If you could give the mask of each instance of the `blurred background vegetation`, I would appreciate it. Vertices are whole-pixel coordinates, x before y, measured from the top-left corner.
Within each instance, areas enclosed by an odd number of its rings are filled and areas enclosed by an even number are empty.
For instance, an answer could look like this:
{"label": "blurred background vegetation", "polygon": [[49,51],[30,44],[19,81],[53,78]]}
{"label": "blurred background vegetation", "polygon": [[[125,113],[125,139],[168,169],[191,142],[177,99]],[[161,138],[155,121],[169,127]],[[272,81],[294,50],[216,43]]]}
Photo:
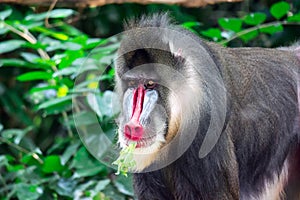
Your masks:
{"label": "blurred background vegetation", "polygon": [[[124,20],[129,18],[152,13],[168,11],[178,24],[192,31],[200,37],[231,47],[251,46],[268,47],[274,47],[290,45],[297,41],[300,36],[300,1],[245,1],[238,3],[225,3],[199,8],[188,8],[172,5],[146,5],[130,4],[112,5],[90,8],[56,8],[50,11],[48,7],[35,7],[0,4],[0,199],[22,199],[26,200],[43,199],[79,199],[112,200],[133,199],[133,193],[131,177],[115,176],[115,171],[96,160],[88,152],[80,140],[75,127],[72,114],[72,96],[93,93],[99,106],[91,105],[93,111],[97,114],[99,121],[106,135],[114,135],[115,131],[114,118],[116,114],[108,111],[107,99],[112,97],[114,70],[112,62],[119,44],[119,38],[113,36],[121,32]],[[91,62],[92,69],[101,71],[101,75],[84,70],[80,68],[85,62]],[[86,73],[81,85],[73,83],[82,73]],[[89,122],[88,116],[82,115],[82,126]],[[91,50],[96,47],[97,51],[90,55]]]}

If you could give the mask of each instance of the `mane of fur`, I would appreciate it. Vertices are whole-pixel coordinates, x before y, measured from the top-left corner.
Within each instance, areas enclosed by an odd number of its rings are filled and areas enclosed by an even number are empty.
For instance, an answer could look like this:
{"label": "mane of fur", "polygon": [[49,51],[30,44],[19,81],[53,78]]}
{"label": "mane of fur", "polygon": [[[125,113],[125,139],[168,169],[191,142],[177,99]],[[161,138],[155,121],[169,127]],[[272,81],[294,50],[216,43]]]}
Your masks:
{"label": "mane of fur", "polygon": [[134,18],[129,20],[125,22],[124,26],[125,30],[129,30],[135,28],[153,27],[166,28],[170,28],[168,27],[172,26],[172,21],[168,13],[157,13],[149,16],[150,15],[145,16],[145,15],[140,18]]}

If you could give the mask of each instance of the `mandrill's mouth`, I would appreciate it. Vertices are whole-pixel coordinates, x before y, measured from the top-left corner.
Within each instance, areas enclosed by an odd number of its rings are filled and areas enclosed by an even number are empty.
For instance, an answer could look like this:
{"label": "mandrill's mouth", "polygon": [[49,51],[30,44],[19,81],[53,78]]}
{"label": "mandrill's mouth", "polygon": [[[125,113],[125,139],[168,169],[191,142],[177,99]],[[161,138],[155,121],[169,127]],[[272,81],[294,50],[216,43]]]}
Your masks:
{"label": "mandrill's mouth", "polygon": [[[162,145],[165,141],[164,136],[161,132],[153,133],[150,134],[149,132],[145,133],[142,137],[139,138],[127,137],[124,131],[124,129],[120,130],[119,128],[119,144],[122,150],[130,148],[132,146],[134,146],[133,152],[133,158],[135,162],[136,166],[134,167],[134,171],[141,171],[151,164],[156,158],[156,156],[160,149]],[[132,144],[135,143],[134,145]]]}
{"label": "mandrill's mouth", "polygon": [[135,142],[136,144],[136,148],[146,148],[152,145],[156,142],[156,136],[150,136],[143,138],[141,138],[137,140],[128,139],[125,135],[125,142],[127,147],[130,143]]}

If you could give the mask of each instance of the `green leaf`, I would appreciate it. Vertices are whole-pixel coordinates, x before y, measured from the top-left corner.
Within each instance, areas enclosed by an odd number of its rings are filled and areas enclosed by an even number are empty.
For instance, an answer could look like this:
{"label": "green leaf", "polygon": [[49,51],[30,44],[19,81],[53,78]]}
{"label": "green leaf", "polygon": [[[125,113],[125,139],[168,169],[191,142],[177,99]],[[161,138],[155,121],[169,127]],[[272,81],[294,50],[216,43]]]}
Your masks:
{"label": "green leaf", "polygon": [[44,22],[36,22],[21,20],[23,21],[19,24],[15,24],[13,25],[22,30],[28,29],[29,30],[30,30],[35,27],[39,26],[43,26],[44,24]]}
{"label": "green leaf", "polygon": [[89,93],[87,96],[87,100],[88,104],[92,110],[96,113],[98,117],[102,118],[103,116],[103,114],[100,108],[100,104],[102,100],[100,95],[98,94]]}
{"label": "green leaf", "polygon": [[221,30],[216,28],[211,28],[207,30],[201,32],[202,35],[212,39],[215,41],[217,41],[221,39],[222,38],[221,34]]}
{"label": "green leaf", "polygon": [[51,67],[56,65],[56,64],[53,60],[47,59],[38,58],[33,61],[40,66],[39,67],[39,68],[43,68],[42,67],[47,69],[51,69]]}
{"label": "green leaf", "polygon": [[72,144],[68,146],[68,147],[64,152],[61,157],[61,160],[63,165],[67,163],[72,156],[75,155],[76,151],[77,153],[77,150],[81,143],[80,142],[76,142]]}
{"label": "green leaf", "polygon": [[26,134],[32,130],[33,130],[33,127],[31,126],[24,129],[7,129],[1,132],[3,133],[1,133],[2,137],[3,137],[9,140],[13,139],[13,141],[15,144],[19,144],[20,142]]}
{"label": "green leaf", "polygon": [[[91,197],[94,196],[95,192],[95,191],[92,190],[95,186],[97,182],[96,180],[88,180],[90,181],[85,181],[83,184],[77,185],[76,190],[75,188],[75,192],[74,190],[73,193],[75,197],[75,199],[86,199],[93,200],[91,199],[95,200],[92,198]],[[84,198],[86,197],[90,197],[91,198]],[[102,200],[104,200],[103,198]]]}
{"label": "green leaf", "polygon": [[93,187],[96,185],[96,181],[95,180],[92,180],[88,181],[84,183],[77,186],[75,193],[78,192],[82,193],[82,194],[87,192],[89,191],[86,191],[88,188]]}
{"label": "green leaf", "polygon": [[8,10],[1,11],[0,14],[0,20],[4,20],[9,16],[12,14],[12,9],[8,9]]}
{"label": "green leaf", "polygon": [[105,195],[106,196],[110,198],[108,199],[115,200],[124,200],[126,199],[124,195],[123,195],[119,192],[117,190],[113,185],[107,185],[107,186],[103,191],[103,192]]}
{"label": "green leaf", "polygon": [[47,72],[41,71],[34,71],[32,72],[28,72],[21,75],[17,77],[17,80],[20,81],[25,81],[42,80],[48,80],[52,78],[52,74]]}
{"label": "green leaf", "polygon": [[46,86],[42,85],[37,85],[39,86],[33,87],[29,90],[29,94],[32,94],[36,92],[44,92],[44,94],[47,92],[51,92],[52,94],[52,91],[55,91],[55,94],[58,87],[57,86],[53,86],[45,85]]}
{"label": "green leaf", "polygon": [[60,26],[60,29],[63,31],[61,32],[68,33],[68,35],[73,36],[79,36],[84,34],[84,33],[74,27],[73,26],[66,23],[62,23],[64,24]]}
{"label": "green leaf", "polygon": [[93,58],[97,60],[101,59],[102,57],[110,55],[120,47],[119,43],[112,43],[114,44],[110,44],[106,46],[97,46],[97,48],[93,49],[91,56]]}
{"label": "green leaf", "polygon": [[38,106],[38,110],[43,109],[54,106],[61,103],[65,102],[69,102],[72,99],[73,95],[69,95],[59,98],[51,99],[43,103]]}
{"label": "green leaf", "polygon": [[56,10],[52,10],[50,13],[50,18],[65,18],[70,16],[75,13],[75,11],[71,9],[55,9]]}
{"label": "green leaf", "polygon": [[30,30],[40,32],[48,36],[50,36],[57,39],[62,40],[64,41],[69,39],[69,36],[60,32],[56,32],[46,28],[39,26],[35,26],[37,27],[34,27]]}
{"label": "green leaf", "polygon": [[45,50],[48,45],[49,44],[42,44],[41,42],[37,42],[33,44],[31,43],[26,43],[22,46],[29,48],[34,49],[36,50],[41,49]]}
{"label": "green leaf", "polygon": [[8,164],[8,160],[6,156],[4,155],[0,155],[0,168],[4,166],[7,166]]}
{"label": "green leaf", "polygon": [[44,13],[36,14],[27,15],[25,18],[25,20],[30,21],[39,21],[44,20],[47,16],[47,12]]}
{"label": "green leaf", "polygon": [[290,22],[300,22],[300,13],[296,13],[298,14],[295,14],[291,16],[288,17],[287,21]]}
{"label": "green leaf", "polygon": [[76,73],[79,70],[78,67],[65,67],[67,68],[63,68],[57,71],[53,74],[53,77],[64,76],[69,76]]}
{"label": "green leaf", "polygon": [[[84,52],[83,51],[79,49],[80,50],[69,50],[65,51],[64,55],[66,55],[61,59],[61,63],[60,61],[58,68],[60,69],[68,67],[77,59],[84,56]],[[76,44],[79,46],[81,45]],[[75,44],[74,42],[73,44]]]}
{"label": "green leaf", "polygon": [[87,40],[85,45],[84,48],[85,50],[92,49],[98,46],[103,43],[104,40],[102,39],[95,38],[91,38]]}
{"label": "green leaf", "polygon": [[283,27],[279,22],[278,24],[266,27],[263,27],[259,29],[260,32],[269,34],[271,35],[277,32],[283,31]]}
{"label": "green leaf", "polygon": [[50,155],[45,158],[44,163],[42,167],[42,171],[45,173],[62,172],[64,168],[62,164],[59,156],[57,155]]}
{"label": "green leaf", "polygon": [[9,30],[9,29],[1,25],[1,21],[0,24],[0,35],[6,34]]}
{"label": "green leaf", "polygon": [[126,195],[133,196],[134,194],[132,182],[132,176],[130,175],[127,176],[129,177],[121,176],[117,176],[116,181],[115,179],[114,184],[118,190],[120,192]]}
{"label": "green leaf", "polygon": [[[76,37],[69,40],[69,42],[79,44],[81,46],[85,46],[87,42],[88,38],[88,36],[82,33],[82,34]],[[98,40],[100,40],[99,38]]]}
{"label": "green leaf", "polygon": [[98,95],[100,94],[93,94],[91,93],[87,95],[87,101],[91,109],[100,117],[106,116],[111,117],[116,116],[120,111],[120,107],[118,104],[118,98],[116,94],[116,93],[113,92],[108,90],[104,92],[105,93],[101,96]]}
{"label": "green leaf", "polygon": [[248,42],[258,36],[259,33],[258,30],[254,30],[252,31],[240,36],[240,37],[244,42]]}
{"label": "green leaf", "polygon": [[13,51],[21,47],[26,43],[25,41],[21,40],[7,40],[9,41],[4,41],[0,43],[0,54],[1,54]]}
{"label": "green leaf", "polygon": [[14,138],[16,138],[14,143],[19,144],[19,143],[24,136],[25,136],[26,132],[22,131],[24,130],[18,129],[6,129],[8,130],[4,130],[1,135],[2,137],[7,139],[10,140]]}
{"label": "green leaf", "polygon": [[109,70],[108,75],[109,75],[113,78],[115,74],[115,69],[113,68]]}
{"label": "green leaf", "polygon": [[28,166],[28,165],[39,166],[40,166],[40,164],[35,158],[37,154],[29,153],[31,154],[25,154],[20,161],[24,164]]}
{"label": "green leaf", "polygon": [[276,3],[271,6],[270,11],[273,17],[277,19],[279,19],[283,17],[283,16],[287,14],[290,9],[290,7],[289,3],[285,2],[286,1],[282,1],[277,3]]}
{"label": "green leaf", "polygon": [[196,26],[201,26],[202,24],[202,23],[194,21],[189,21],[191,22],[186,22],[181,25],[185,28],[189,28],[188,29],[193,27]]}
{"label": "green leaf", "polygon": [[108,179],[103,180],[99,181],[95,187],[95,190],[97,193],[105,189],[105,188],[110,182],[110,180]]}
{"label": "green leaf", "polygon": [[0,59],[0,67],[4,66],[4,67],[8,66],[15,67],[22,67],[35,68],[35,65],[32,65],[32,64],[20,59],[12,58],[10,59]]}
{"label": "green leaf", "polygon": [[76,169],[75,174],[74,172],[73,178],[78,178],[82,177],[93,176],[101,172],[105,172],[106,171],[106,167],[92,157],[91,157],[87,151],[84,147],[81,147],[77,152],[75,156],[71,165],[71,167]]}
{"label": "green leaf", "polygon": [[56,184],[49,187],[52,189],[58,193],[58,194],[62,196],[73,197],[73,194],[76,188],[77,182],[76,180],[69,178],[71,179],[60,178]]}
{"label": "green leaf", "polygon": [[73,177],[74,178],[78,178],[94,176],[102,172],[106,171],[106,170],[105,166],[101,165],[100,166],[96,166],[83,169],[77,169],[74,174]]}
{"label": "green leaf", "polygon": [[25,17],[25,20],[38,21],[44,20],[47,16],[50,18],[64,18],[68,17],[73,14],[75,13],[75,11],[70,9],[56,9],[49,12],[46,12],[38,14],[32,14]]}
{"label": "green leaf", "polygon": [[10,172],[17,172],[23,169],[25,169],[25,166],[23,165],[16,164],[18,165],[9,165],[7,166],[7,170]]}
{"label": "green leaf", "polygon": [[224,29],[226,30],[230,30],[235,32],[239,32],[241,30],[242,24],[242,20],[237,18],[222,18],[218,20],[219,25]]}
{"label": "green leaf", "polygon": [[94,161],[94,160],[87,151],[85,147],[81,147],[76,153],[72,163],[71,166],[72,168],[79,169],[84,169],[90,167],[94,167],[98,165],[100,165],[100,163],[96,164]]}
{"label": "green leaf", "polygon": [[[66,50],[72,51],[76,51],[76,49],[79,54],[82,47],[81,45],[71,42],[67,42],[63,43],[54,43],[45,49],[49,52],[61,49]],[[77,56],[76,55],[76,53],[77,52],[73,52],[73,57]],[[75,53],[75,56],[74,54]]]}
{"label": "green leaf", "polygon": [[43,188],[41,186],[28,184],[24,183],[19,183],[15,185],[15,189],[17,196],[18,199],[23,200],[34,200],[39,199],[39,198],[43,193]]}
{"label": "green leaf", "polygon": [[77,127],[86,126],[96,124],[100,123],[98,121],[98,119],[95,114],[95,113],[88,111],[84,111],[80,112],[73,114],[74,124]]}
{"label": "green leaf", "polygon": [[40,58],[38,55],[31,53],[26,52],[22,52],[20,55],[27,61],[33,63],[35,63],[35,59],[36,61],[39,57]]}
{"label": "green leaf", "polygon": [[43,115],[45,116],[54,114],[58,114],[66,111],[70,111],[72,107],[72,102],[70,99],[69,101],[65,101],[43,109]]}
{"label": "green leaf", "polygon": [[257,12],[256,13],[252,13],[244,17],[244,22],[249,25],[254,25],[252,26],[258,25],[262,23],[266,20],[266,15],[265,13]]}
{"label": "green leaf", "polygon": [[[82,45],[72,42],[66,42],[62,44],[64,46],[64,50],[65,49],[72,51],[80,50],[82,47]],[[77,52],[70,52],[74,54],[75,53],[76,55]]]}

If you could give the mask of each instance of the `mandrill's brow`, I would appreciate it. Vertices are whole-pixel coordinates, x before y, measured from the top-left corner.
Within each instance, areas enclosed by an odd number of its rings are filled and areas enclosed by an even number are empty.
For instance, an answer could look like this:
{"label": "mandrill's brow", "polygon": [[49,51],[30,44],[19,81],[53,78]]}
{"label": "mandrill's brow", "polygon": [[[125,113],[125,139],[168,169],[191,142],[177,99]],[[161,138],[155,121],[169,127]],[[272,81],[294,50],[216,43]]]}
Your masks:
{"label": "mandrill's brow", "polygon": [[154,70],[145,71],[132,69],[133,70],[128,71],[124,74],[122,75],[121,79],[124,81],[136,81],[141,83],[145,83],[151,81],[155,82],[159,82],[159,77]]}

